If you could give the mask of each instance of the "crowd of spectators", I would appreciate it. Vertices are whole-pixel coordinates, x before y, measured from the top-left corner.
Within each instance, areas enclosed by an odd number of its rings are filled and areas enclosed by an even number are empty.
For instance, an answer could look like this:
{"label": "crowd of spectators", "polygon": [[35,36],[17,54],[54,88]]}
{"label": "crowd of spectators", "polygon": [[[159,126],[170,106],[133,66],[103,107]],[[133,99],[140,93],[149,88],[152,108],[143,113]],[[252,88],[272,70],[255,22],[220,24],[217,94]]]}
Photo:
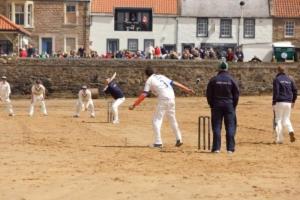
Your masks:
{"label": "crowd of spectators", "polygon": [[82,46],[77,51],[73,50],[67,53],[65,52],[59,51],[50,55],[45,52],[39,55],[37,49],[30,45],[26,48],[21,48],[19,51],[19,57],[23,58],[27,57],[32,58],[47,58],[51,57],[60,58],[87,58],[110,59],[164,59],[187,60],[215,60],[219,59],[224,58],[229,62],[244,62],[244,55],[240,47],[234,50],[231,48],[226,49],[208,48],[186,48],[181,52],[177,52],[174,50],[168,50],[163,47],[158,46],[154,47],[150,45],[143,51],[138,51],[134,52],[127,50],[120,50],[113,53],[111,52],[99,55],[96,51],[91,50],[88,54]]}

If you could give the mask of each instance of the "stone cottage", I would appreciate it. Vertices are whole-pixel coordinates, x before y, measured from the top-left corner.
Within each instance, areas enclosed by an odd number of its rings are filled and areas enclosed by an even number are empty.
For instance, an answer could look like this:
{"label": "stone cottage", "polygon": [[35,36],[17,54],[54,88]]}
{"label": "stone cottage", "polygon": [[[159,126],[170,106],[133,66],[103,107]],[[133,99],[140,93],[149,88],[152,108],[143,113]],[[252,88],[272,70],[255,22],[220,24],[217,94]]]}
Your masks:
{"label": "stone cottage", "polygon": [[23,45],[25,46],[30,44],[34,46],[40,54],[45,52],[51,55],[58,52],[66,52],[68,53],[72,50],[76,50],[80,47],[83,47],[88,50],[89,46],[89,28],[90,20],[89,22],[90,0],[15,0],[1,0],[0,9],[0,14],[4,15],[17,25],[21,26],[26,30],[32,34],[29,40],[23,40]]}

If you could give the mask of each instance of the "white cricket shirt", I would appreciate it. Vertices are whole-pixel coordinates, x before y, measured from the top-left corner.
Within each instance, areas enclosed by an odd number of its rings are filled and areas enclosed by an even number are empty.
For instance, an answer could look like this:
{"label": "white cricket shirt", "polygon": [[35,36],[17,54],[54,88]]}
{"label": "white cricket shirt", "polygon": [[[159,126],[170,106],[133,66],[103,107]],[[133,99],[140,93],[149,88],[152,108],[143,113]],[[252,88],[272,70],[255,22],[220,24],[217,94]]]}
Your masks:
{"label": "white cricket shirt", "polygon": [[174,91],[172,85],[172,80],[163,75],[152,74],[147,80],[145,84],[144,91],[146,92],[150,92],[150,91],[160,99],[174,99],[175,97]]}

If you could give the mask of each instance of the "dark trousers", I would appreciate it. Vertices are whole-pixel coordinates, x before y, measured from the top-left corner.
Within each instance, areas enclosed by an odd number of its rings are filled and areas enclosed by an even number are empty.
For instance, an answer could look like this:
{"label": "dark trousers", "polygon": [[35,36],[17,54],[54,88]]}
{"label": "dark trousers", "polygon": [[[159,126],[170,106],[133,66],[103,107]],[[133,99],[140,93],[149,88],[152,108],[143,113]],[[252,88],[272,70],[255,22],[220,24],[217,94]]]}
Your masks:
{"label": "dark trousers", "polygon": [[212,115],[211,121],[212,125],[213,135],[213,146],[212,151],[220,150],[221,148],[221,135],[222,123],[224,117],[224,121],[226,133],[226,145],[227,151],[233,151],[234,153],[235,147],[235,143],[236,123],[236,117],[235,108],[230,103],[229,105],[221,106],[215,106],[215,107],[211,109]]}

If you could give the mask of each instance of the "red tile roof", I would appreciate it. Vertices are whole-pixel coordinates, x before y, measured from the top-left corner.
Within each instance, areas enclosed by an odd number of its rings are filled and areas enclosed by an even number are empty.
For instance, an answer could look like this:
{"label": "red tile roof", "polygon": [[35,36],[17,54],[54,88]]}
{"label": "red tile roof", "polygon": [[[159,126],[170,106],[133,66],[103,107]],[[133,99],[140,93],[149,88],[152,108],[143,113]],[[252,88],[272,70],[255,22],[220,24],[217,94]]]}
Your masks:
{"label": "red tile roof", "polygon": [[300,0],[273,0],[272,5],[272,15],[276,17],[285,17],[289,18],[300,17]]}
{"label": "red tile roof", "polygon": [[20,26],[14,23],[4,16],[2,15],[0,15],[0,31],[5,31],[20,32],[26,35],[31,35],[30,33]]}
{"label": "red tile roof", "polygon": [[92,13],[113,13],[114,9],[114,8],[119,7],[130,8],[128,7],[139,8],[152,8],[154,14],[171,15],[177,15],[178,13],[177,6],[178,8],[177,1],[179,0],[93,0],[92,3]]}

